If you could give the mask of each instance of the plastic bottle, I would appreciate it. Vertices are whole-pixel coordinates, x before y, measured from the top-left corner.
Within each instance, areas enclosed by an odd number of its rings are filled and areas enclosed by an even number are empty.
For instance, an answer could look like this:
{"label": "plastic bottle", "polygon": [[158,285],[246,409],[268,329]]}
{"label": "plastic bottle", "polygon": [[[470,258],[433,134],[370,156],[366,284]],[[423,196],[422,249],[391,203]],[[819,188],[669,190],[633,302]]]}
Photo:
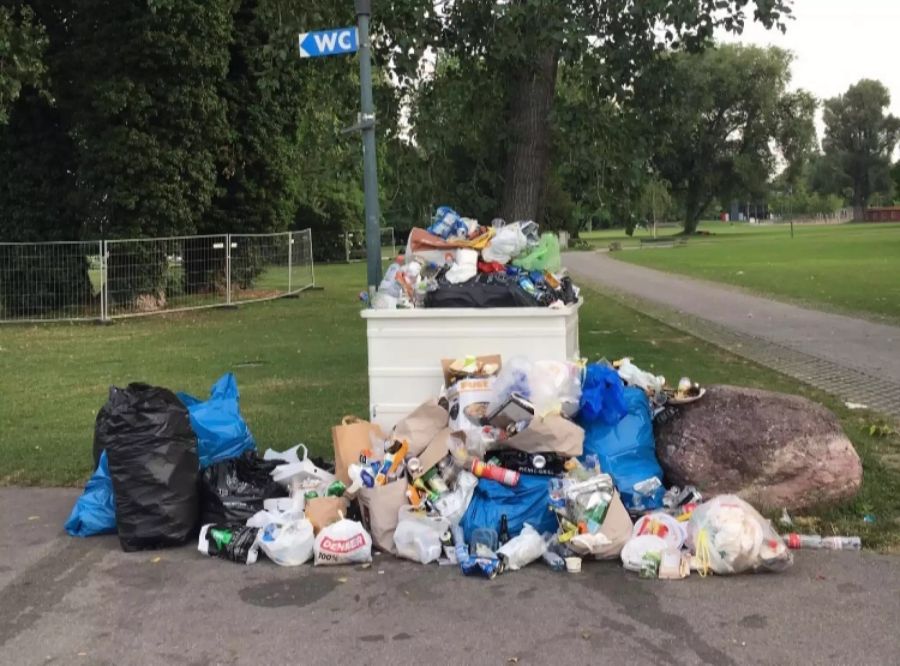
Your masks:
{"label": "plastic bottle", "polygon": [[785,538],[788,548],[793,549],[817,549],[840,550],[861,550],[861,541],[860,537],[851,537],[839,536],[823,537],[820,535],[805,535],[794,533],[789,533]]}
{"label": "plastic bottle", "polygon": [[380,283],[378,291],[388,295],[397,299],[400,295],[401,287],[397,280],[397,276],[402,269],[402,261],[398,258],[387,270],[381,283]]}

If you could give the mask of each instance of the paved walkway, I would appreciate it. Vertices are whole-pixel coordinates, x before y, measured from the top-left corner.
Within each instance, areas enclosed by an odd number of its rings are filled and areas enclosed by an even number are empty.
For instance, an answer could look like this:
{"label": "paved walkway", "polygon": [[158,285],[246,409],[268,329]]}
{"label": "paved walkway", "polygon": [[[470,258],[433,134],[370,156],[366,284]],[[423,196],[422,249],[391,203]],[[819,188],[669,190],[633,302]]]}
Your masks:
{"label": "paved walkway", "polygon": [[839,396],[846,401],[860,403],[900,419],[900,328],[846,316],[808,309],[752,295],[738,289],[634,265],[613,259],[606,253],[566,253],[563,263],[585,283],[589,282],[640,299],[650,314],[732,351]]}
{"label": "paved walkway", "polygon": [[122,553],[115,536],[72,540],[61,531],[78,489],[0,488],[0,664],[145,664],[149,665],[372,664],[460,663],[475,664],[607,663],[650,664],[896,664],[898,651],[896,621],[900,614],[900,568],[896,557],[856,552],[799,551],[793,567],[784,573],[667,581],[645,580],[624,571],[619,562],[586,562],[581,575],[558,574],[537,563],[490,581],[462,577],[456,567],[423,566],[379,554],[373,566],[280,568],[265,559],[249,567],[201,556],[194,545],[158,551]]}

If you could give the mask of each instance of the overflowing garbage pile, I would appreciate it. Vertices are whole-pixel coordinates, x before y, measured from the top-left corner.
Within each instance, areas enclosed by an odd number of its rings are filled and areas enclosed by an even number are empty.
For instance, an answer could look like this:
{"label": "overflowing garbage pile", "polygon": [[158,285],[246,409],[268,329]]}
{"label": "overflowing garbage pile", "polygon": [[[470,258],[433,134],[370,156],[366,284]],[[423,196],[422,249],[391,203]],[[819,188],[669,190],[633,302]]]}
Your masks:
{"label": "overflowing garbage pile", "polygon": [[791,547],[859,547],[859,540],[838,542],[793,535],[783,539],[756,510],[738,497],[725,495],[704,500],[694,488],[665,488],[653,441],[653,420],[703,397],[704,390],[686,378],[670,389],[663,378],[643,371],[628,360],[587,364],[489,356],[443,360],[444,389],[384,434],[378,425],[349,416],[333,428],[334,463],[311,458],[302,444],[282,452],[268,450],[261,456],[239,410],[237,386],[231,374],[218,380],[208,401],[141,384],[111,389],[109,401],[98,414],[95,433],[96,470],[65,526],[74,537],[117,532],[123,550],[134,551],[196,543],[200,553],[250,565],[264,556],[281,566],[363,564],[373,561],[373,550],[416,562],[457,566],[464,575],[490,578],[541,561],[555,571],[581,572],[583,560],[620,560],[626,569],[651,578],[678,579],[686,576],[782,570],[792,565]]}
{"label": "overflowing garbage pile", "polygon": [[531,221],[509,223],[496,218],[489,227],[482,226],[475,220],[464,218],[448,207],[440,207],[430,227],[412,229],[404,255],[389,267],[372,303],[375,309],[418,308],[557,307],[578,302],[579,290],[561,268],[559,239],[552,233],[540,234],[537,224]]}

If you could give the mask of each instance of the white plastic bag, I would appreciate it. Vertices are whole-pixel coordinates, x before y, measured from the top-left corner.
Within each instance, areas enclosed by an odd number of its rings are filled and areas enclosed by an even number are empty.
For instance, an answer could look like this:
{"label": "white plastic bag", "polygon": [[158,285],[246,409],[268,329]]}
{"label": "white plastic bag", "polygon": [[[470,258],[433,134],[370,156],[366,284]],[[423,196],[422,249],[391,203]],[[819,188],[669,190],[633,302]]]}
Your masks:
{"label": "white plastic bag", "polygon": [[315,539],[314,550],[314,565],[320,565],[358,564],[372,562],[372,538],[360,522],[343,519],[323,528]]}
{"label": "white plastic bag", "polygon": [[547,548],[547,544],[538,532],[530,524],[525,523],[520,534],[500,547],[498,554],[506,558],[506,569],[514,571],[518,570],[542,557]]}
{"label": "white plastic bag", "polygon": [[573,363],[554,361],[538,361],[533,364],[528,376],[528,381],[530,389],[530,399],[535,408],[536,415],[543,416],[553,413],[560,413],[568,417],[574,416],[578,412],[581,395],[581,368]]}
{"label": "white plastic bag", "polygon": [[436,510],[452,525],[459,524],[471,501],[478,482],[477,477],[467,471],[463,470],[458,474],[455,488],[449,493],[442,494],[434,503]]}
{"label": "white plastic bag", "polygon": [[621,379],[629,385],[638,387],[649,393],[657,393],[662,391],[665,384],[665,376],[656,376],[649,372],[643,371],[632,363],[630,358],[623,358],[618,362],[617,371]]}
{"label": "white plastic bag", "polygon": [[482,252],[482,256],[486,262],[497,262],[503,264],[507,264],[526,250],[528,246],[528,241],[519,223],[513,223],[500,228]]}
{"label": "white plastic bag", "polygon": [[313,527],[310,522],[304,518],[286,523],[270,522],[260,530],[258,538],[260,547],[268,558],[280,566],[298,566],[307,562],[312,558],[315,539]]}
{"label": "white plastic bag", "polygon": [[493,412],[506,402],[512,393],[516,393],[525,397],[526,399],[530,397],[529,375],[532,367],[531,361],[523,356],[516,356],[504,361],[492,387],[492,397],[488,409],[489,414]]}
{"label": "white plastic bag", "polygon": [[428,516],[418,512],[409,506],[403,506],[398,513],[398,523],[394,536],[394,542],[398,556],[424,564],[428,564],[438,560],[443,552],[441,541],[441,536],[449,530],[450,525],[449,521],[442,517]]}
{"label": "white plastic bag", "polygon": [[[279,460],[285,462],[273,470],[271,474],[273,480],[292,490],[292,492],[314,490],[332,484],[336,479],[335,475],[318,467],[309,459],[307,447],[302,444],[298,445],[286,451],[280,453],[269,449],[264,454],[264,460]],[[298,454],[302,448],[302,457]]]}
{"label": "white plastic bag", "polygon": [[477,263],[479,254],[478,251],[470,249],[460,249],[457,253],[456,263],[449,269],[445,275],[446,280],[453,284],[457,284],[468,281],[477,275]]}
{"label": "white plastic bag", "polygon": [[763,570],[780,571],[792,566],[793,558],[785,543],[769,522],[765,519],[750,505],[739,497],[731,495],[721,495],[714,498],[695,509],[688,525],[688,541],[701,574],[711,571],[721,575]]}

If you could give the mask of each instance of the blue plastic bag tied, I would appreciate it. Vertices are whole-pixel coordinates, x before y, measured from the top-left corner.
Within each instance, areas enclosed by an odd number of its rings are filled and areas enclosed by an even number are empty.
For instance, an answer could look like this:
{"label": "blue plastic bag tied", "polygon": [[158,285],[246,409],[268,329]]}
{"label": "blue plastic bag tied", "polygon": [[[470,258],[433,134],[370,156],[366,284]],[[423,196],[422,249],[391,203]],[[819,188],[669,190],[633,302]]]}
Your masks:
{"label": "blue plastic bag tied", "polygon": [[615,425],[626,415],[627,411],[624,395],[625,387],[617,372],[612,368],[604,364],[589,364],[585,372],[580,403],[580,411],[582,423],[594,423],[599,422],[609,425]]}
{"label": "blue plastic bag tied", "polygon": [[188,409],[192,428],[198,438],[198,454],[202,470],[216,463],[240,456],[244,451],[256,449],[256,443],[246,423],[240,414],[237,382],[233,373],[226,373],[211,388],[210,397],[206,402],[185,393],[177,393],[178,397]]}
{"label": "blue plastic bag tied", "polygon": [[656,456],[651,410],[648,398],[642,389],[628,386],[623,392],[626,413],[617,423],[610,425],[599,420],[591,421],[586,419],[584,413],[578,418],[585,431],[584,450],[580,459],[583,463],[586,457],[592,454],[599,458],[601,469],[612,477],[627,509],[650,510],[660,508],[665,490],[662,484],[663,472]]}
{"label": "blue plastic bag tied", "polygon": [[550,477],[521,474],[519,482],[516,486],[510,487],[488,479],[480,479],[476,487],[471,501],[460,523],[465,533],[466,542],[471,541],[474,530],[481,528],[499,530],[501,517],[506,514],[510,538],[518,536],[527,522],[539,532],[555,532],[558,528],[557,517],[549,510],[549,489]]}

